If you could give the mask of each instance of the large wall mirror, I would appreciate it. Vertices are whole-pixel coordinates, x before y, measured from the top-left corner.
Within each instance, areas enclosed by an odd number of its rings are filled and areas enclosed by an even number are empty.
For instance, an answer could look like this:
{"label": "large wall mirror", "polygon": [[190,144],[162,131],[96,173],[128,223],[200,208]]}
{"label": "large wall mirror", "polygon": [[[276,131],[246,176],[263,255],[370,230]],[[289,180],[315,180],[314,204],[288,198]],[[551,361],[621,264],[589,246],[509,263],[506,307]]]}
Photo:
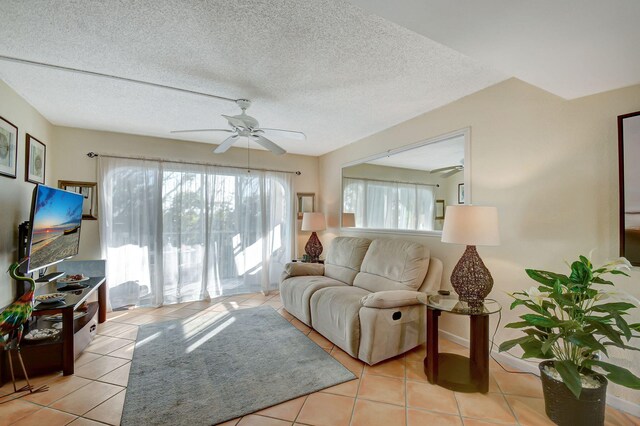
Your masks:
{"label": "large wall mirror", "polygon": [[342,169],[342,206],[341,217],[345,217],[345,213],[355,215],[355,228],[379,232],[399,232],[440,234],[446,214],[446,205],[471,203],[470,172],[469,156],[470,150],[470,132],[468,128],[445,135],[420,142],[347,164]]}
{"label": "large wall mirror", "polygon": [[635,266],[640,266],[640,144],[640,111],[618,117],[619,145],[619,162],[620,212],[620,254],[625,257]]}

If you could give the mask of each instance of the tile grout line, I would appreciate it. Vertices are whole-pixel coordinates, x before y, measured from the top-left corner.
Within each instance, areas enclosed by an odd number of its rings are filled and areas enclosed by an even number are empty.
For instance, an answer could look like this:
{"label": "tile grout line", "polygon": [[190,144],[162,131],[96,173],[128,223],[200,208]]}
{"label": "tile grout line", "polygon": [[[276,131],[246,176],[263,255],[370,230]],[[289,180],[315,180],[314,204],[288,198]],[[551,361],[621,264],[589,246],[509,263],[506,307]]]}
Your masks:
{"label": "tile grout line", "polygon": [[358,396],[362,382],[362,379],[364,375],[364,366],[363,366],[359,376],[358,379],[358,385],[356,390],[356,394],[354,398],[354,401],[353,406],[351,411],[351,415],[349,421],[349,425],[351,425],[352,424],[355,411],[356,404],[358,400]]}
{"label": "tile grout line", "polygon": [[[114,398],[118,395],[123,392],[126,392],[127,388],[125,386],[124,388],[106,400],[100,403],[83,414],[79,416],[88,420],[97,421],[99,420],[92,419],[88,417],[84,417],[86,414],[90,412],[104,404]],[[99,421],[99,422],[107,424],[113,426],[112,424]],[[122,419],[122,415],[121,413],[120,420]],[[123,406],[124,408],[124,404],[123,402]]]}

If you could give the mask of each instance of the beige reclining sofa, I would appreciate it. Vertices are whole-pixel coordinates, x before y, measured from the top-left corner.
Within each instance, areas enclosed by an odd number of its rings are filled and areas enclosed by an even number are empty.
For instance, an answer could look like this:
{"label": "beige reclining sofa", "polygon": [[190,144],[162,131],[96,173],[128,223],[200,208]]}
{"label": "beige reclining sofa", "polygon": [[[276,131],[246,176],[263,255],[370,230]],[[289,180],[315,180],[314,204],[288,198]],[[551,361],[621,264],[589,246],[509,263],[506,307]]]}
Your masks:
{"label": "beige reclining sofa", "polygon": [[333,240],[328,250],[325,265],[295,262],[287,264],[280,283],[280,295],[285,309],[301,321],[314,329],[350,355],[372,365],[405,352],[425,342],[425,307],[423,303],[427,295],[437,292],[440,288],[442,273],[442,262],[438,259],[431,257],[429,249],[418,243],[395,239],[376,239],[372,241],[364,238],[338,237]]}

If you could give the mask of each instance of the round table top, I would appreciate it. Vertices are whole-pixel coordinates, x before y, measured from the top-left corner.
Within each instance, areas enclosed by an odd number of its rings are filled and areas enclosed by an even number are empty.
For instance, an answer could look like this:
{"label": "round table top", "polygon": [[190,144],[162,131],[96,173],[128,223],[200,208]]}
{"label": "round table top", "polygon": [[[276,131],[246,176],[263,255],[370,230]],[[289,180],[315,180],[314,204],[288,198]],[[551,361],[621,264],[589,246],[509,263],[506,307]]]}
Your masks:
{"label": "round table top", "polygon": [[450,295],[446,296],[437,294],[429,296],[426,303],[428,307],[451,313],[463,315],[487,315],[499,312],[502,308],[498,302],[492,299],[485,299],[483,303],[479,306],[471,306],[466,302],[460,301],[456,295]]}

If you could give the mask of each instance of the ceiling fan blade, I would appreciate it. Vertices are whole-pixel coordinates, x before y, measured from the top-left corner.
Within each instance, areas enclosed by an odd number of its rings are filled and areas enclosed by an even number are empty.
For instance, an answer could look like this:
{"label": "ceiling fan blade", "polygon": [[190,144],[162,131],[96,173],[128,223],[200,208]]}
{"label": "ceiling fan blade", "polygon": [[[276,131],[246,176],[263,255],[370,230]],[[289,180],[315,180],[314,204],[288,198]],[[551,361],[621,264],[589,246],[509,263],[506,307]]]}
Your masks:
{"label": "ceiling fan blade", "polygon": [[233,133],[233,131],[232,130],[224,129],[193,129],[191,130],[176,130],[169,132],[172,133],[186,133],[205,132],[224,132]]}
{"label": "ceiling fan blade", "polygon": [[462,171],[464,169],[458,168],[453,170],[452,170],[448,172],[442,174],[441,176],[442,178],[446,178],[456,174]]}
{"label": "ceiling fan blade", "polygon": [[223,117],[228,120],[229,123],[232,127],[237,128],[247,128],[246,123],[241,119],[235,117],[222,114]]}
{"label": "ceiling fan blade", "polygon": [[255,134],[250,137],[256,142],[276,155],[281,155],[287,152],[276,144],[270,140],[260,135]]}
{"label": "ceiling fan blade", "polygon": [[226,139],[219,145],[216,148],[213,152],[216,154],[220,154],[226,152],[235,142],[239,137],[240,136],[236,134],[231,136]]}
{"label": "ceiling fan blade", "polygon": [[281,136],[287,138],[304,141],[306,140],[306,136],[303,132],[297,131],[288,130],[271,128],[259,128],[267,134],[271,134],[275,136]]}
{"label": "ceiling fan blade", "polygon": [[431,174],[448,171],[462,167],[463,166],[457,165],[455,166],[451,166],[435,169],[431,170],[430,173]]}

